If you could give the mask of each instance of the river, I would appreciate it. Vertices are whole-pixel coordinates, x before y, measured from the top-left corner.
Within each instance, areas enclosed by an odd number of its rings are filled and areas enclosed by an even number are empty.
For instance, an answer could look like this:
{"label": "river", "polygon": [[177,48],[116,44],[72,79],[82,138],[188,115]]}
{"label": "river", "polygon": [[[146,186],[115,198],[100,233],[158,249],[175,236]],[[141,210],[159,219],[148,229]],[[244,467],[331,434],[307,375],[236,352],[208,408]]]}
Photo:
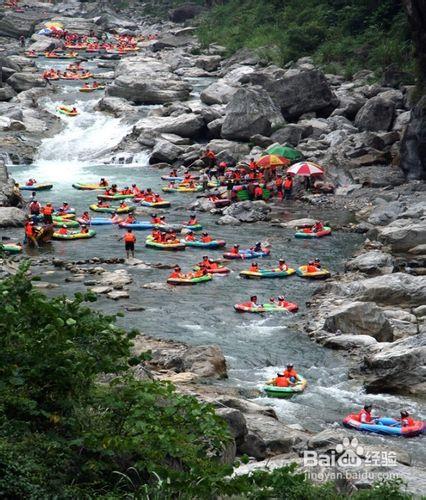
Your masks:
{"label": "river", "polygon": [[[313,313],[305,304],[318,284],[294,276],[281,280],[243,280],[237,273],[248,266],[246,262],[232,262],[229,266],[233,271],[229,276],[215,277],[213,281],[196,287],[176,288],[169,291],[144,289],[140,285],[151,282],[164,282],[170,271],[155,269],[140,270],[128,267],[134,281],[130,288],[130,303],[143,306],[145,311],[129,312],[121,322],[127,327],[136,327],[148,335],[195,344],[219,344],[226,356],[229,370],[229,379],[222,383],[239,387],[243,393],[259,387],[289,361],[308,379],[309,385],[305,393],[291,400],[276,400],[257,397],[255,402],[272,406],[287,423],[298,423],[312,431],[339,426],[338,422],[367,399],[376,405],[378,413],[394,415],[402,408],[408,408],[419,418],[423,418],[420,402],[413,399],[386,395],[365,395],[358,383],[346,378],[350,360],[337,352],[323,348],[310,340],[301,328],[301,320]],[[64,129],[54,137],[44,140],[34,165],[10,167],[10,173],[20,183],[33,176],[40,182],[54,182],[54,190],[38,194],[39,201],[59,204],[66,201],[80,213],[95,201],[96,193],[76,190],[70,185],[74,182],[95,182],[102,176],[121,186],[135,183],[145,188],[161,189],[160,171],[148,166],[148,152],[141,151],[129,165],[102,165],[102,161],[111,156],[111,151],[131,129],[131,124],[93,110],[100,95],[78,93],[79,82],[61,82],[58,86],[57,100],[43,100],[43,106],[54,113],[57,105],[64,103],[76,105],[82,114],[75,118],[62,117]],[[198,213],[201,224],[213,235],[226,240],[229,245],[237,242],[244,248],[259,240],[268,240],[272,246],[271,258],[264,259],[265,266],[273,265],[283,256],[294,268],[317,256],[332,273],[341,272],[345,262],[362,242],[361,235],[335,232],[332,237],[315,241],[295,239],[291,230],[260,223],[236,227],[216,225],[217,215]],[[53,254],[63,259],[76,260],[94,257],[123,257],[123,243],[117,239],[123,233],[118,227],[98,227],[96,237],[90,240],[55,242],[38,250],[26,250],[32,255]],[[236,314],[232,307],[234,303],[245,301],[251,294],[257,294],[261,300],[281,294],[299,304],[300,312],[294,315],[262,317]],[[184,271],[189,270],[206,254],[205,250],[190,249],[176,254],[144,248],[145,230],[138,234],[136,257],[151,263],[180,264]],[[195,199],[193,194],[168,194],[172,207],[164,211],[169,222],[180,223],[188,219],[190,203]],[[322,216],[335,225],[351,215],[343,213],[317,213],[313,207],[300,214],[300,207],[290,202],[284,211],[279,211],[277,217],[284,220],[296,216]],[[420,439],[407,440],[367,436],[370,442],[391,443],[408,449],[416,461],[424,460],[426,455]],[[113,302],[101,296],[95,306],[109,312],[122,310],[122,303]],[[42,276],[44,280],[62,284],[67,273],[59,271]],[[195,97],[212,79],[191,79]],[[80,283],[67,283],[67,294],[86,288]],[[40,59],[38,63],[41,70],[52,65],[52,61]],[[20,238],[22,230],[10,230],[7,235]],[[63,69],[69,61],[55,62],[54,66]],[[90,71],[96,69],[95,63],[91,62],[85,65]],[[220,250],[209,252],[210,256],[221,256]],[[138,219],[148,219],[147,214]]]}

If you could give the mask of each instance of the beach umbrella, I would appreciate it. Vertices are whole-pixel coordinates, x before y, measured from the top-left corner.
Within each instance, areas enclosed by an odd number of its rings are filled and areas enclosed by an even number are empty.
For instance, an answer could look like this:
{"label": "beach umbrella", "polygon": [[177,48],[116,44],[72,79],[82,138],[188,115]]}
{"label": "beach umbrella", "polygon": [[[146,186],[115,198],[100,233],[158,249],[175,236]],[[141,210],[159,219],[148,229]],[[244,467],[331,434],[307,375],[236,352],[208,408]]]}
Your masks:
{"label": "beach umbrella", "polygon": [[284,157],[273,154],[268,154],[264,156],[263,156],[257,161],[257,165],[264,168],[269,167],[287,166],[290,164],[290,160]]}
{"label": "beach umbrella", "polygon": [[323,168],[319,165],[313,162],[307,161],[304,161],[296,163],[287,169],[288,174],[296,175],[308,177],[316,175],[322,175],[324,172]]}
{"label": "beach umbrella", "polygon": [[270,146],[266,151],[267,154],[273,155],[277,155],[288,159],[292,161],[299,160],[300,160],[303,156],[301,152],[291,147],[287,146],[284,146],[276,145],[274,146]]}

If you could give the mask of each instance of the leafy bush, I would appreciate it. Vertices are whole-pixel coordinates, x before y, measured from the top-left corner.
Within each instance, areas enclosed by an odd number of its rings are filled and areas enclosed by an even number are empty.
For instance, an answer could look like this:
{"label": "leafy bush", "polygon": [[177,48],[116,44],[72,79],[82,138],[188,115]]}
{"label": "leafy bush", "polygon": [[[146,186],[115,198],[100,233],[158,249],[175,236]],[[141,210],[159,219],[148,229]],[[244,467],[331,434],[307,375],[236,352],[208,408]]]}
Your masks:
{"label": "leafy bush", "polygon": [[222,5],[216,6],[203,17],[198,32],[199,37],[204,46],[213,43],[225,45],[230,54],[243,47],[258,49],[262,48],[262,55],[268,57],[272,62],[282,65],[303,56],[313,56],[317,63],[325,65],[333,64],[335,68],[350,75],[361,69],[372,69],[379,76],[388,65],[393,63],[401,69],[411,73],[413,69],[413,53],[406,18],[399,0],[374,1],[364,0],[306,0],[302,2],[296,0],[260,2],[256,0],[230,0]]}

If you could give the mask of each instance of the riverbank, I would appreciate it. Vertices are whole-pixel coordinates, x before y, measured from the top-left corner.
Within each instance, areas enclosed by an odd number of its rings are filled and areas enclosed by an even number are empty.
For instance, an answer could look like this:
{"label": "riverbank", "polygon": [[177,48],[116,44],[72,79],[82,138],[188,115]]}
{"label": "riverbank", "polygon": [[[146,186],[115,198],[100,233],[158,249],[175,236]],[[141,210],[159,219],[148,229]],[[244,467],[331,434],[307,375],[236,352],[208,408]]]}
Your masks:
{"label": "riverbank", "polygon": [[[194,209],[212,233],[247,246],[263,238],[272,244],[273,260],[282,256],[295,265],[317,256],[332,270],[333,277],[322,287],[292,277],[281,287],[302,307],[299,317],[243,319],[232,311],[232,305],[253,290],[266,299],[277,290],[269,283],[242,284],[235,274],[248,264],[234,263],[232,276],[209,283],[198,296],[187,290],[172,291],[164,282],[175,262],[189,268],[202,258],[202,250],[164,257],[142,248],[144,236],[138,236],[137,259],[125,263],[118,230],[107,228],[94,239],[81,243],[56,242],[45,249],[26,251],[42,281],[38,286],[53,294],[92,290],[99,295],[98,307],[108,311],[127,310],[123,324],[150,334],[136,338],[137,353],[152,349],[154,357],[136,373],[147,377],[146,366],[155,378],[171,380],[179,389],[213,403],[228,422],[236,442],[226,459],[246,454],[253,458],[249,469],[298,461],[307,449],[330,453],[345,436],[360,437],[355,433],[336,429],[342,417],[365,402],[364,385],[381,411],[397,412],[403,404],[423,419],[425,339],[424,245],[425,227],[424,183],[406,181],[398,162],[401,138],[410,117],[410,87],[392,88],[370,83],[371,73],[362,71],[350,82],[337,75],[326,75],[306,57],[287,71],[264,64],[258,57],[244,51],[226,60],[217,46],[199,55],[199,46],[191,30],[169,22],[155,25],[136,21],[129,31],[158,34],[156,40],[141,43],[139,53],[119,60],[88,57],[87,66],[109,85],[103,97],[80,97],[76,85],[39,82],[39,73],[54,63],[43,58],[34,62],[17,54],[17,43],[8,39],[8,64],[17,63],[3,86],[17,93],[0,107],[8,124],[0,136],[9,162],[29,164],[8,168],[21,183],[30,176],[53,181],[55,188],[39,199],[61,204],[65,197],[80,213],[94,200],[91,194],[72,190],[71,182],[93,180],[103,175],[120,184],[131,181],[160,190],[162,169],[186,166],[198,172],[200,154],[207,146],[215,151],[218,161],[245,161],[275,142],[295,146],[309,159],[320,162],[326,168],[325,184],[334,194],[304,192],[301,181],[294,188],[295,201],[236,204],[218,211],[205,199],[172,195],[172,210],[164,212],[171,223],[182,223]],[[392,471],[406,479],[412,492],[422,494],[423,456],[419,450],[421,443],[403,444],[393,438],[391,447],[399,448],[396,468],[378,467],[367,481],[361,475],[345,482],[347,488],[361,487]],[[311,381],[306,393],[285,403],[261,398],[260,385],[290,360],[297,361],[297,369]],[[331,238],[309,243],[294,240],[294,221],[304,217],[327,219],[336,231]],[[98,25],[92,18],[60,17],[67,27],[80,24],[83,32],[108,30],[112,25]],[[76,103],[83,112],[73,123],[55,116],[55,107],[60,102]],[[362,438],[366,449],[383,450],[383,438]],[[10,229],[5,234],[20,239],[22,231]],[[122,165],[108,165],[113,156],[124,159]],[[151,212],[138,207],[137,215],[145,219]],[[339,466],[314,471],[340,473]],[[344,351],[326,351],[321,345]],[[311,342],[304,332],[321,344]],[[50,20],[53,10],[44,15]]]}

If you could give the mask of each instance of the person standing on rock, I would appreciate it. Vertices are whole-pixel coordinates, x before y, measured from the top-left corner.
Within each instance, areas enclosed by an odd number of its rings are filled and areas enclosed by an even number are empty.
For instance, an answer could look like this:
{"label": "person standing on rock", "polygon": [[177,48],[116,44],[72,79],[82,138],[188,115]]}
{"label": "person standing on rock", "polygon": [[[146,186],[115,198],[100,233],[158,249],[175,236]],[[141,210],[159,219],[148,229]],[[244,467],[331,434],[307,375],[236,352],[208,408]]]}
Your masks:
{"label": "person standing on rock", "polygon": [[23,35],[22,34],[19,38],[20,47],[23,47],[21,48],[25,47],[25,36]]}
{"label": "person standing on rock", "polygon": [[133,259],[135,256],[134,252],[135,246],[136,238],[132,231],[132,229],[128,229],[124,236],[119,239],[120,240],[124,239],[126,255],[128,260],[130,257],[130,255]]}
{"label": "person standing on rock", "polygon": [[209,177],[206,170],[202,173],[201,178],[203,192],[204,191],[208,190]]}

